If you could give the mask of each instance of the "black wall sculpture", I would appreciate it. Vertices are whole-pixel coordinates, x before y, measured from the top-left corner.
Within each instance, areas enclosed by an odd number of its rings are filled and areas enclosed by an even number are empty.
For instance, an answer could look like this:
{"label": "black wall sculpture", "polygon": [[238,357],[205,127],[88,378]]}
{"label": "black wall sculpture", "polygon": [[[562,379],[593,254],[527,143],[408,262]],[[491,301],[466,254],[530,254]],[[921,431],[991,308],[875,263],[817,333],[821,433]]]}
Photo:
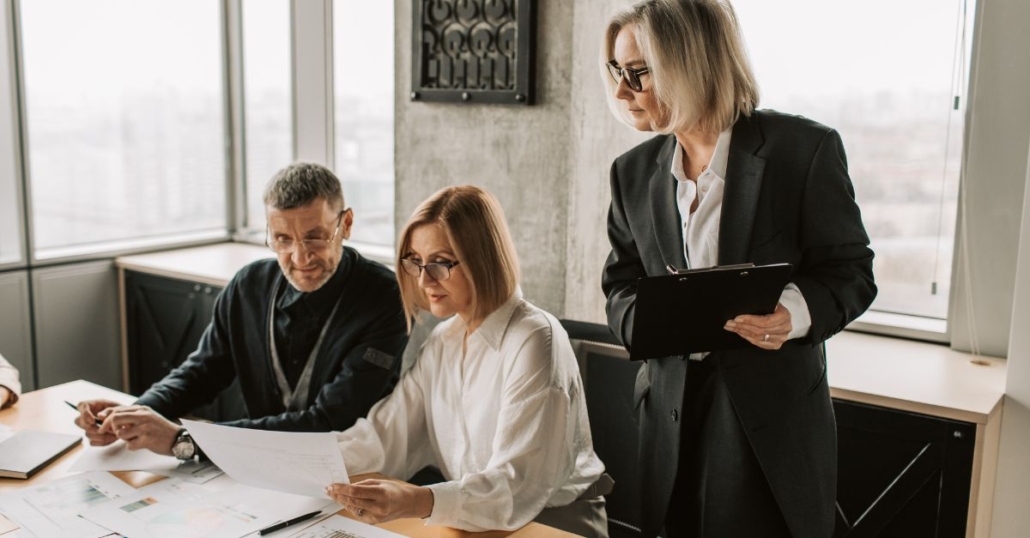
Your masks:
{"label": "black wall sculpture", "polygon": [[531,104],[533,100],[533,43],[534,9],[533,0],[414,0],[413,43],[413,76],[411,100],[419,101],[509,104]]}

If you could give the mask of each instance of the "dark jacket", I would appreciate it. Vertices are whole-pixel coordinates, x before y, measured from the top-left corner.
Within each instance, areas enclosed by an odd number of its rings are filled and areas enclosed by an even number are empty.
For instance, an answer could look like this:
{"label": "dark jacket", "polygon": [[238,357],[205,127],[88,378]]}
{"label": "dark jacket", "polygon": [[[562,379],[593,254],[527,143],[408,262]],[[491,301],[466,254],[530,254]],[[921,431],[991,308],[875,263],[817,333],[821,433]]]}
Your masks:
{"label": "dark jacket", "polygon": [[[734,124],[728,159],[719,235],[719,264],[790,262],[794,267],[791,280],[802,292],[813,320],[808,338],[788,341],[779,351],[765,351],[756,347],[724,352],[718,362],[738,416],[794,537],[824,538],[833,534],[836,485],[836,435],[821,343],[865,311],[876,295],[872,272],[873,255],[854,196],[841,139],[835,131],[804,118],[760,110]],[[674,180],[670,170],[676,139],[671,135],[654,137],[618,158],[611,168],[612,202],[607,225],[612,249],[602,275],[610,328],[629,349],[638,278],[666,274],[666,265],[685,266]],[[673,409],[682,412],[686,365],[682,356],[647,361],[637,379],[636,396],[642,415],[641,442],[643,491],[642,502],[645,535],[654,536],[663,525],[676,474],[681,426],[669,418]],[[701,308],[705,305],[683,305],[687,308]]]}
{"label": "dark jacket", "polygon": [[227,423],[232,426],[285,431],[342,431],[367,414],[372,405],[391,392],[399,376],[401,357],[407,336],[398,287],[393,272],[347,248],[340,265],[347,271],[340,292],[340,305],[316,358],[306,409],[287,413],[280,397],[268,347],[269,307],[277,281],[285,278],[275,259],[257,261],[241,269],[216,299],[213,321],[204,332],[197,350],[181,365],[141,396],[137,403],[149,406],[167,418],[174,419],[212,401],[238,377],[250,418]]}

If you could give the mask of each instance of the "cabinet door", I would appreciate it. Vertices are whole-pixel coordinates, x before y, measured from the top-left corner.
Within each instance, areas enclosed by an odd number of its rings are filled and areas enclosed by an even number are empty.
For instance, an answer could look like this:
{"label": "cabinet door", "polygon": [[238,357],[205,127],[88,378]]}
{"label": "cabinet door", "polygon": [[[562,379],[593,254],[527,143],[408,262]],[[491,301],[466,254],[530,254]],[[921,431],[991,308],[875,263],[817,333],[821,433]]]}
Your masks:
{"label": "cabinet door", "polygon": [[965,537],[976,425],[834,399],[838,435],[838,477],[837,526],[834,536],[853,538],[870,536],[915,538],[928,537]]}
{"label": "cabinet door", "polygon": [[[212,319],[214,302],[221,288],[202,284],[130,271],[125,272],[127,337],[130,385],[132,394],[141,394],[180,364],[195,350],[204,331]],[[217,421],[225,421],[244,417],[246,413],[238,382],[234,382],[215,402],[192,412],[195,416]]]}

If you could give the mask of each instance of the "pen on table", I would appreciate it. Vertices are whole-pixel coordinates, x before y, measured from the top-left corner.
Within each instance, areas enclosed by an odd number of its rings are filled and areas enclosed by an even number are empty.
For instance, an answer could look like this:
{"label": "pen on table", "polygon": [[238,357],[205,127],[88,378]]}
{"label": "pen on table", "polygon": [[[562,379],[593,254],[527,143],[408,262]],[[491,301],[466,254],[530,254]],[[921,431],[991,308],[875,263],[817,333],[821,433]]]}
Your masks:
{"label": "pen on table", "polygon": [[[78,407],[74,404],[69,401],[65,400],[64,403],[65,403],[69,406],[77,411],[78,411]],[[96,426],[100,426],[103,424],[103,420],[102,420],[98,418],[94,417],[94,421]]]}
{"label": "pen on table", "polygon": [[667,264],[665,267],[669,273],[674,275],[678,274],[678,270],[670,264]]}
{"label": "pen on table", "polygon": [[258,531],[258,535],[264,535],[272,533],[290,526],[307,520],[321,514],[321,510],[318,510],[272,525]]}

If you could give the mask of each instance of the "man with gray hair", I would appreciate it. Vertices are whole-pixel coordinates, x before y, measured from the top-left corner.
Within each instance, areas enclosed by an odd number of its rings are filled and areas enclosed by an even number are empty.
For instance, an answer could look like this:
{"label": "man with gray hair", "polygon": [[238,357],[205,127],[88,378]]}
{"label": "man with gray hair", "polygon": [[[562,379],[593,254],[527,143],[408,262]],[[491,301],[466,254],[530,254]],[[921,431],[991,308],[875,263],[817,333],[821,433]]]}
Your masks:
{"label": "man with gray hair", "polygon": [[185,362],[144,393],[133,406],[119,406],[113,401],[96,400],[79,403],[80,417],[76,420],[93,445],[106,445],[123,438],[131,449],[143,448],[189,460],[199,452],[186,431],[172,421],[213,400],[238,377],[249,417],[226,424],[231,426],[288,431],[343,431],[363,417],[374,403],[391,392],[400,372],[400,355],[408,338],[397,283],[391,271],[341,243],[350,236],[354,215],[345,205],[339,180],[327,169],[316,164],[296,163],[276,173],[264,191],[267,222],[266,242],[278,259],[261,260],[244,267],[228,284],[216,301],[213,320],[204,333],[198,347]]}

